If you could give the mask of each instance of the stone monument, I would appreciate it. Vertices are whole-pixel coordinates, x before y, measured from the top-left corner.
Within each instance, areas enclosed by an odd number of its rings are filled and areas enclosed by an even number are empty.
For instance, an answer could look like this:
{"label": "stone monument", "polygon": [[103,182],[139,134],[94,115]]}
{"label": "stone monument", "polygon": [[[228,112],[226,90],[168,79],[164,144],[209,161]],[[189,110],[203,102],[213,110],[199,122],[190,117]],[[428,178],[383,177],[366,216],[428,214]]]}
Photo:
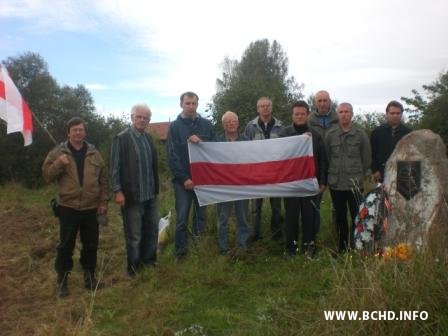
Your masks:
{"label": "stone monument", "polygon": [[401,243],[411,244],[418,249],[435,244],[448,248],[448,162],[446,151],[446,147],[440,136],[429,130],[418,130],[408,134],[399,142],[386,164],[384,184],[392,207],[392,212],[389,218],[383,245],[392,246]]}

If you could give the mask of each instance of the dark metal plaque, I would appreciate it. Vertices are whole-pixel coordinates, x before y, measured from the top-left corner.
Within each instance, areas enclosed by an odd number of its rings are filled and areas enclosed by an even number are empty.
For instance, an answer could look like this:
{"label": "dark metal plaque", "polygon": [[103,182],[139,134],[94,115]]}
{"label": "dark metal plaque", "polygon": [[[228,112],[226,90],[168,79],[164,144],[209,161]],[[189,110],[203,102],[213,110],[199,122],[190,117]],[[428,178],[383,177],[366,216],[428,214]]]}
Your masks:
{"label": "dark metal plaque", "polygon": [[421,161],[397,161],[397,191],[404,197],[409,200],[414,196],[420,191],[421,183]]}

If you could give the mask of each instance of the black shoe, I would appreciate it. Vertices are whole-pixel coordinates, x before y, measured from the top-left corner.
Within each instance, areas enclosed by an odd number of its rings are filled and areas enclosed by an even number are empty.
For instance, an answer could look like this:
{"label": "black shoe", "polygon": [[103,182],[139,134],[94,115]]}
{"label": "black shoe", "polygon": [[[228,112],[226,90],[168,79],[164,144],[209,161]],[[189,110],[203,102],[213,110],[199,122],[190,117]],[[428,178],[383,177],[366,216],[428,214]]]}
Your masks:
{"label": "black shoe", "polygon": [[104,286],[104,284],[98,281],[97,280],[93,271],[85,271],[84,274],[84,287],[87,289],[92,291],[103,288]]}
{"label": "black shoe", "polygon": [[225,256],[229,254],[229,250],[227,249],[223,249],[225,250],[220,250],[219,254],[223,256]]}
{"label": "black shoe", "polygon": [[68,284],[68,276],[69,272],[65,272],[67,273],[58,273],[57,280],[57,294],[59,298],[64,298],[68,296],[69,295]]}

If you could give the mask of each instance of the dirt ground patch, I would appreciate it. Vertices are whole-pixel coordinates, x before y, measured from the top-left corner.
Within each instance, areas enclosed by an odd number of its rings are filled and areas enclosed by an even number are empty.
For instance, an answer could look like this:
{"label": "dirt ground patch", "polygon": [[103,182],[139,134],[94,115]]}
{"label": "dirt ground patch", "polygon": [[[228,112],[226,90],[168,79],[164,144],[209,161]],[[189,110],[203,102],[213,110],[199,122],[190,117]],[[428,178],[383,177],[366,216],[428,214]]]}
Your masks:
{"label": "dirt ground patch", "polygon": [[[71,292],[75,294],[64,300],[58,299],[55,295],[55,274],[53,267],[59,231],[57,219],[51,216],[49,209],[39,206],[2,206],[0,210],[0,302],[0,330],[2,335],[36,335],[59,334],[63,335],[76,334],[80,326],[86,323],[86,312],[89,308],[90,295],[86,294],[82,286],[81,272],[77,264],[70,280],[72,285]],[[77,257],[78,251],[75,251],[74,260],[76,265]]]}

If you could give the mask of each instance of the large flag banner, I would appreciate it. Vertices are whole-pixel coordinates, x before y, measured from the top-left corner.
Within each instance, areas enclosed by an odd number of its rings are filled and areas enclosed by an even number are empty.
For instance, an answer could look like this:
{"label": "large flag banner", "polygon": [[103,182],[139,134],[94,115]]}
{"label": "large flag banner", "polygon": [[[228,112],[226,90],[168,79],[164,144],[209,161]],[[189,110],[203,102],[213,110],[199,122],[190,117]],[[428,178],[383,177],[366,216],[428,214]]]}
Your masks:
{"label": "large flag banner", "polygon": [[22,132],[25,146],[32,144],[32,117],[31,112],[26,103],[4,67],[0,65],[0,118],[4,120],[7,124],[7,134],[18,132]]}
{"label": "large flag banner", "polygon": [[290,137],[265,140],[230,142],[201,142],[197,144],[188,143],[190,159],[191,176],[195,186],[194,190],[201,206],[215,203],[245,199],[272,197],[299,197],[315,195],[320,191],[315,174],[315,165],[313,156],[312,139],[308,134]]}

